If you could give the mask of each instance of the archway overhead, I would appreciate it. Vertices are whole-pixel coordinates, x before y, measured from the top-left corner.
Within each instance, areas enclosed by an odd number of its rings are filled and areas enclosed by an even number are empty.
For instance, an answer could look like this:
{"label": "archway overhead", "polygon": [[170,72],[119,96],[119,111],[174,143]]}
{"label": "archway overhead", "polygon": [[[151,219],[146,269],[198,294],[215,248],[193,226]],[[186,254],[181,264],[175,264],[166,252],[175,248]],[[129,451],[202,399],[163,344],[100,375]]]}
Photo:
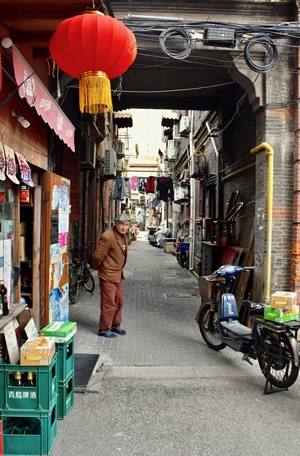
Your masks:
{"label": "archway overhead", "polygon": [[[212,110],[218,108],[221,92],[227,97],[236,90],[238,85],[229,77],[229,71],[232,60],[227,51],[210,51],[210,58],[220,61],[220,55],[223,59],[222,65],[214,66],[203,62],[203,56],[197,62],[175,61],[170,59],[161,66],[159,58],[152,56],[139,55],[134,63],[122,77],[121,85],[122,89],[118,97],[114,96],[113,101],[114,107],[118,109],[133,108],[176,109],[195,109]],[[112,80],[112,89],[115,90],[120,85],[120,79]]]}

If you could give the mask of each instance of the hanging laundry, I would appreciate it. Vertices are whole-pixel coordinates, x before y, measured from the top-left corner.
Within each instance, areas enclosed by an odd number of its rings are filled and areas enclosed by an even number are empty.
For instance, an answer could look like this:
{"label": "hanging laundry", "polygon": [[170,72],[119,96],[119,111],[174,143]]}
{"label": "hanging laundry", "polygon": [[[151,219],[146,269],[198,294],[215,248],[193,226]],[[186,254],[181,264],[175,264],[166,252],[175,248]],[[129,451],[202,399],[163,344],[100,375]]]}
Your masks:
{"label": "hanging laundry", "polygon": [[146,190],[146,179],[144,178],[139,178],[138,189],[139,193],[140,193],[144,194]]}
{"label": "hanging laundry", "polygon": [[139,182],[139,177],[137,176],[132,176],[130,180],[131,182],[131,190],[137,190]]}
{"label": "hanging laundry", "polygon": [[154,176],[150,176],[147,178],[146,185],[146,193],[155,193],[155,186],[156,178]]}
{"label": "hanging laundry", "polygon": [[174,199],[174,194],[173,181],[171,177],[167,177],[164,176],[157,178],[156,188],[157,192],[157,199],[166,202],[167,202],[169,197],[172,202]]}
{"label": "hanging laundry", "polygon": [[131,182],[130,178],[125,178],[125,184],[124,182],[125,187],[124,189],[125,195],[129,197],[130,199],[131,197]]}
{"label": "hanging laundry", "polygon": [[113,198],[115,200],[124,200],[125,190],[125,182],[123,178],[118,176],[115,182]]}

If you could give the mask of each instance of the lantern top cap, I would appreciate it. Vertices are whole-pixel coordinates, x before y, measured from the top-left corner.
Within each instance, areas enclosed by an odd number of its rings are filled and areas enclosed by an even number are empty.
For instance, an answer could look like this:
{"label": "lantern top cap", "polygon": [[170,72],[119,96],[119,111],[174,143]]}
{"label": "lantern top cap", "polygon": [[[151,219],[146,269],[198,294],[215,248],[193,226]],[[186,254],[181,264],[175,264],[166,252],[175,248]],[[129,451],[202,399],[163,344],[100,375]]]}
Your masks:
{"label": "lantern top cap", "polygon": [[101,15],[105,16],[104,15],[102,12],[96,10],[87,10],[81,14],[97,14]]}

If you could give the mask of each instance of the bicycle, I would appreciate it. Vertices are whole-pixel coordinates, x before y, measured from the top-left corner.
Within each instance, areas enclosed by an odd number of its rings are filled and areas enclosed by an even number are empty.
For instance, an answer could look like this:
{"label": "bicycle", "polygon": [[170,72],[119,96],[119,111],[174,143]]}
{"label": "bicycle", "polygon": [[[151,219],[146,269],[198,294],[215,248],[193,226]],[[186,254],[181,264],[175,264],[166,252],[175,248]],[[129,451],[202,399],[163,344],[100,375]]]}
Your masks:
{"label": "bicycle", "polygon": [[73,262],[69,264],[69,300],[71,304],[75,304],[78,300],[79,294],[79,289],[83,288],[91,293],[95,290],[95,283],[94,278],[91,272],[89,264],[83,259],[75,258]]}

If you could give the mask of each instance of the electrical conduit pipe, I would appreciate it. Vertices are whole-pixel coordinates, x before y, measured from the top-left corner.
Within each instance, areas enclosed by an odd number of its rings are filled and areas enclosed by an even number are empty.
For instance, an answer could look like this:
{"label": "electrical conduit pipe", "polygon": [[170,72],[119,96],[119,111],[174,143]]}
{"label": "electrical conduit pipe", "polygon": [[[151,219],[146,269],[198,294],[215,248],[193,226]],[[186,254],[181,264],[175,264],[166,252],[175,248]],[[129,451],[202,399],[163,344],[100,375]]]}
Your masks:
{"label": "electrical conduit pipe", "polygon": [[273,183],[274,151],[272,147],[267,143],[263,143],[249,151],[254,154],[259,152],[265,149],[268,162],[268,192],[267,215],[267,250],[266,265],[265,276],[264,299],[266,302],[270,302],[270,293],[271,271],[271,260],[272,238],[272,234],[273,216],[272,218],[273,210]]}

